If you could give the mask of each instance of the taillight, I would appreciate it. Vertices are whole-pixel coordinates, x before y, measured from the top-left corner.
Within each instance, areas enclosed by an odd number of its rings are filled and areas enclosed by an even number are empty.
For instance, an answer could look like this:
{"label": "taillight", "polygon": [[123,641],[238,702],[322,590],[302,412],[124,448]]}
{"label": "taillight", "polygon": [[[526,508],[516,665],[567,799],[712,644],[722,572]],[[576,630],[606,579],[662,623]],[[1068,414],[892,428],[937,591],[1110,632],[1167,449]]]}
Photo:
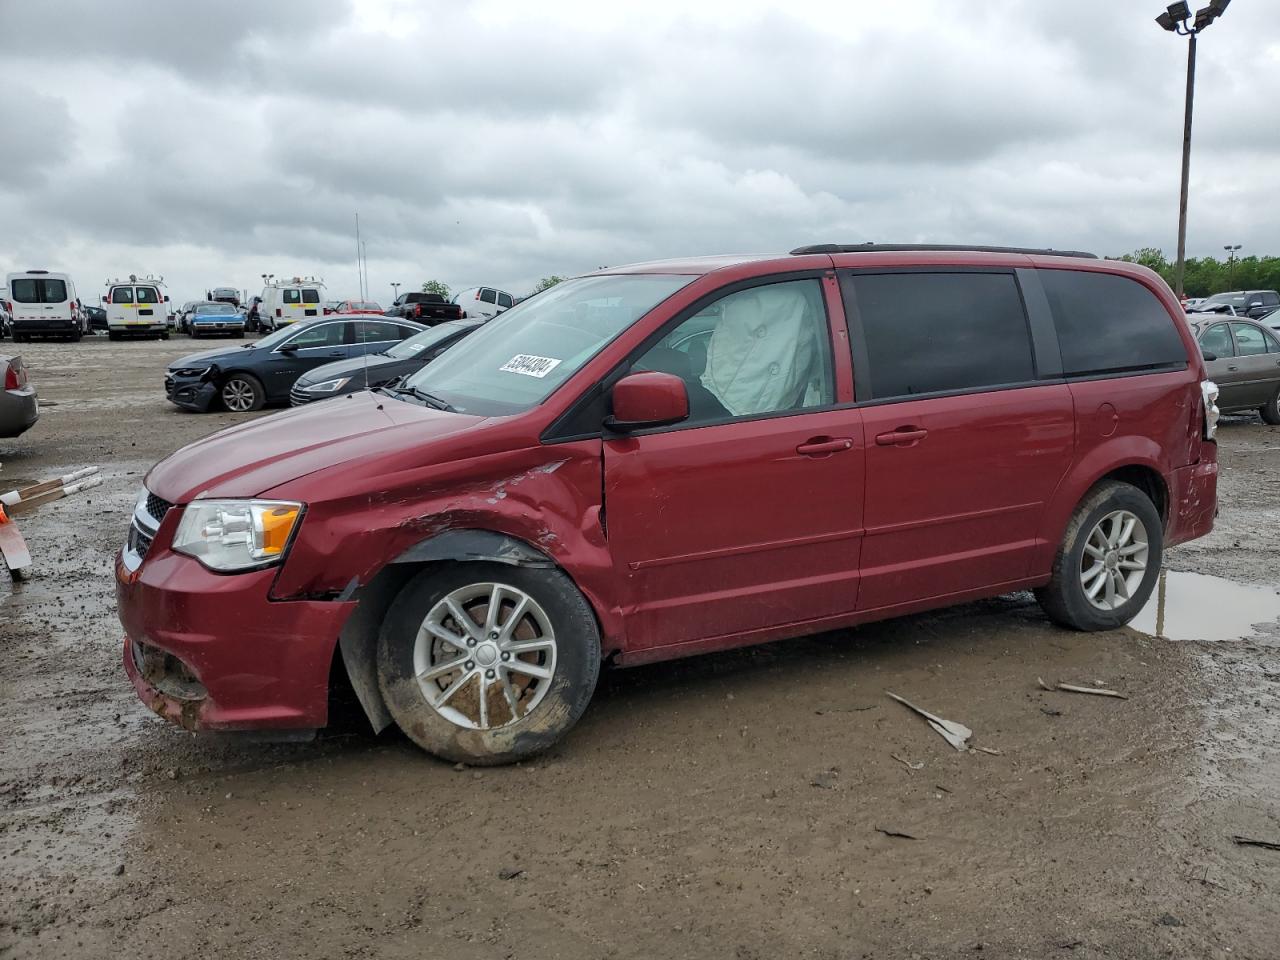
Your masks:
{"label": "taillight", "polygon": [[5,377],[5,390],[18,390],[23,388],[27,385],[28,380],[25,368],[16,362],[7,365]]}
{"label": "taillight", "polygon": [[419,319],[422,317],[422,304],[417,304],[415,308],[415,317]]}
{"label": "taillight", "polygon": [[278,318],[282,317],[282,309],[280,308],[276,308],[275,313],[276,317]]}
{"label": "taillight", "polygon": [[1200,383],[1204,407],[1204,416],[1203,435],[1205,440],[1214,440],[1220,417],[1220,411],[1217,405],[1219,394],[1219,386],[1211,380],[1205,380]]}

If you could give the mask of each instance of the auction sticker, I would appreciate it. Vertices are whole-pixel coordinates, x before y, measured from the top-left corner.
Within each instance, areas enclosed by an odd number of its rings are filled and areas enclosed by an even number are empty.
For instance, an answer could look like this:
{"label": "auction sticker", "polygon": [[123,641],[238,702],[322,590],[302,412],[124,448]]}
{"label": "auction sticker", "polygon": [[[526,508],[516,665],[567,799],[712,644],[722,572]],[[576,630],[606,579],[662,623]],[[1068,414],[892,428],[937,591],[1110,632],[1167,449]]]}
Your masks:
{"label": "auction sticker", "polygon": [[560,359],[530,355],[520,354],[513,357],[498,369],[503,372],[509,372],[539,378],[544,377],[560,364]]}

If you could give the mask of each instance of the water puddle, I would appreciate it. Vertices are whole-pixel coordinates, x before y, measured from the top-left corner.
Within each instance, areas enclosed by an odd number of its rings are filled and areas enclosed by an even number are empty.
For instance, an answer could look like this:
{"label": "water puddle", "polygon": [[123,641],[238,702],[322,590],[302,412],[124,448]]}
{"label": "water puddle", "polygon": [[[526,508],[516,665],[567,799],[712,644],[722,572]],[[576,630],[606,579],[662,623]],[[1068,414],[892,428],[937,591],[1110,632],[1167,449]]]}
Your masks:
{"label": "water puddle", "polygon": [[1161,572],[1157,587],[1147,604],[1129,626],[1147,635],[1173,640],[1197,640],[1218,641],[1243,639],[1256,634],[1255,627],[1280,621],[1280,594],[1272,588],[1248,585],[1221,578],[1201,574],[1166,570]]}

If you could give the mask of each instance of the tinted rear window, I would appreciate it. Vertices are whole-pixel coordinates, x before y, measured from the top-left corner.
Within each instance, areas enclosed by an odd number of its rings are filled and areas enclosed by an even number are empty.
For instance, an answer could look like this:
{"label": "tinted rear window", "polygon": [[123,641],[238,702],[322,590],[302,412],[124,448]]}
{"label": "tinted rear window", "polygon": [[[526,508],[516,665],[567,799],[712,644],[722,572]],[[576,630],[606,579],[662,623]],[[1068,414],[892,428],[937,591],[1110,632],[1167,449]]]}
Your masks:
{"label": "tinted rear window", "polygon": [[1030,335],[1019,289],[1013,275],[973,273],[910,273],[854,276],[853,282],[868,354],[869,370],[855,371],[855,378],[868,379],[873,400],[966,389],[973,390],[1035,380]]}
{"label": "tinted rear window", "polygon": [[68,300],[66,284],[62,279],[38,278],[14,279],[10,284],[12,299],[17,302],[29,304],[40,303],[60,303]]}
{"label": "tinted rear window", "polygon": [[1067,376],[1149,369],[1175,365],[1186,366],[1187,355],[1172,318],[1154,294],[1137,281],[1118,275],[1070,270],[1041,270],[1039,274],[1053,312],[1061,349],[1064,371]]}
{"label": "tinted rear window", "polygon": [[143,303],[154,304],[160,302],[160,298],[157,289],[152,287],[140,286],[136,288],[137,303]]}
{"label": "tinted rear window", "polygon": [[302,301],[305,303],[314,304],[318,304],[320,301],[319,291],[312,289],[307,289],[302,291]]}
{"label": "tinted rear window", "polygon": [[127,286],[113,288],[110,294],[110,302],[114,304],[130,304],[134,303],[134,292],[132,287]]}
{"label": "tinted rear window", "polygon": [[282,299],[284,304],[297,304],[301,302],[300,297],[300,292],[295,289],[287,289],[282,291]]}

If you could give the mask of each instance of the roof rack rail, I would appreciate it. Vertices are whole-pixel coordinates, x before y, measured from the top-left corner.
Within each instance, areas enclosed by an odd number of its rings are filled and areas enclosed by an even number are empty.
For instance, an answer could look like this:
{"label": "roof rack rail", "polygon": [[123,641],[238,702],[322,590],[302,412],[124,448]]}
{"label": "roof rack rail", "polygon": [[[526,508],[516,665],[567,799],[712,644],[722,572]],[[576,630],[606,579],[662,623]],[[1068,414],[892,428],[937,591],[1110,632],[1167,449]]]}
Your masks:
{"label": "roof rack rail", "polygon": [[869,242],[860,244],[815,244],[798,247],[790,251],[791,255],[879,252],[909,252],[918,251],[1003,253],[1031,255],[1045,255],[1094,259],[1098,259],[1096,254],[1080,251],[981,245],[951,244],[881,244]]}

